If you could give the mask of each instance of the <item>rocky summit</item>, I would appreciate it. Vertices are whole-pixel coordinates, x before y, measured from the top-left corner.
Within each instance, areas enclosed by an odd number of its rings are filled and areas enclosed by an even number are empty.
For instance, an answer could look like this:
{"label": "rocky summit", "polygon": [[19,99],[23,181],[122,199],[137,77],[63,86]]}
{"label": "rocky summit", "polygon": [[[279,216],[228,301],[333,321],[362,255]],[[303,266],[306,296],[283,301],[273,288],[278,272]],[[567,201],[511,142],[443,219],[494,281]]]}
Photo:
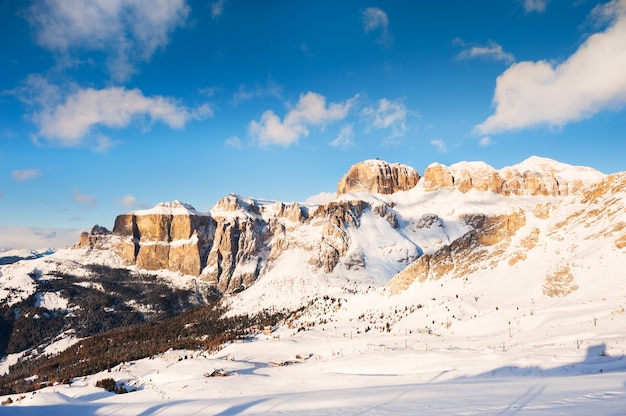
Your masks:
{"label": "rocky summit", "polygon": [[414,169],[408,166],[397,163],[391,164],[377,159],[375,160],[369,160],[353,165],[343,177],[339,181],[336,194],[341,195],[352,192],[365,192],[383,194],[392,194],[399,191],[405,191],[413,188],[418,182],[420,178],[419,173]]}

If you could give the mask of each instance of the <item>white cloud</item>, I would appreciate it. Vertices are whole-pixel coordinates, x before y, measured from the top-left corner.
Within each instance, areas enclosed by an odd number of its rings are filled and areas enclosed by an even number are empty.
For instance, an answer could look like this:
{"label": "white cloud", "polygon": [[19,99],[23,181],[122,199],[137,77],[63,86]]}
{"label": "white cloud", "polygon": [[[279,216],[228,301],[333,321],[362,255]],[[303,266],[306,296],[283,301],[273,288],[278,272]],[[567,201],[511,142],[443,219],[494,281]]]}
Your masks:
{"label": "white cloud", "polygon": [[224,143],[226,146],[231,147],[236,149],[240,149],[244,146],[243,145],[240,138],[236,136],[231,136],[226,139]]}
{"label": "white cloud", "polygon": [[15,180],[21,182],[29,180],[34,179],[42,175],[41,169],[34,169],[12,170],[11,177]]}
{"label": "white cloud", "polygon": [[148,61],[157,49],[164,47],[169,43],[171,33],[175,28],[184,24],[190,11],[189,7],[184,0],[127,0],[123,1],[101,0],[40,0],[33,3],[27,14],[28,20],[35,29],[36,38],[39,45],[61,55],[60,60],[73,61],[66,56],[76,50],[84,50],[104,53],[107,57],[107,67],[113,79],[120,81],[126,80],[135,72],[137,63]]}
{"label": "white cloud", "polygon": [[474,59],[478,58],[494,60],[495,61],[500,61],[509,64],[513,63],[515,60],[514,56],[510,53],[504,51],[501,45],[491,40],[485,45],[473,46],[460,52],[457,56],[460,59]]}
{"label": "white cloud", "polygon": [[269,110],[263,113],[260,121],[253,121],[249,123],[249,134],[258,140],[260,145],[280,145],[286,147],[297,142],[300,138],[309,134],[309,127],[316,126],[324,126],[329,123],[344,119],[347,115],[356,97],[341,103],[331,103],[327,105],[325,97],[312,91],[305,94],[301,94],[295,107],[287,113],[282,121],[273,111]]}
{"label": "white cloud", "polygon": [[352,125],[347,125],[342,127],[339,134],[330,144],[334,147],[341,147],[345,148],[351,146],[353,143],[354,134]]}
{"label": "white cloud", "polygon": [[[145,97],[139,89],[128,90],[121,87],[112,87],[98,90],[90,88],[80,89],[57,102],[47,99],[39,101],[40,106],[32,117],[39,129],[38,135],[55,143],[64,146],[80,146],[96,126],[104,126],[110,128],[125,128],[135,120],[140,120],[154,122],[161,122],[172,128],[182,128],[190,119],[200,119],[212,116],[212,111],[207,103],[195,109],[190,109],[181,105],[174,99],[161,96]],[[108,149],[112,143],[106,136],[99,135],[96,147],[102,150]]]}
{"label": "white cloud", "polygon": [[446,144],[443,140],[439,139],[433,139],[435,140],[431,140],[430,144],[436,148],[438,152],[442,153],[446,153],[447,152],[447,148]]}
{"label": "white cloud", "polygon": [[479,142],[479,145],[485,147],[490,145],[494,143],[493,142],[492,140],[489,136],[485,136],[481,138]]}
{"label": "white cloud", "polygon": [[97,201],[94,197],[89,195],[83,194],[77,189],[73,189],[73,201],[83,206],[88,209],[93,207],[97,205]]}
{"label": "white cloud", "polygon": [[211,11],[211,15],[213,19],[217,19],[218,18],[223,14],[224,10],[224,6],[227,0],[218,0],[217,2],[211,3],[210,7]]}
{"label": "white cloud", "polygon": [[494,97],[495,113],[473,129],[476,134],[487,134],[519,129],[542,125],[553,126],[562,126],[567,123],[584,119],[606,109],[618,109],[626,103],[626,35],[626,0],[615,0],[603,6],[595,12],[612,18],[611,24],[603,31],[592,35],[564,63],[552,64],[546,61],[532,62],[521,62],[513,65],[497,78]]}
{"label": "white cloud", "polygon": [[541,13],[545,11],[547,6],[548,0],[520,0],[524,9],[526,13],[536,12]]}
{"label": "white cloud", "polygon": [[404,135],[406,128],[406,120],[408,113],[407,107],[402,99],[391,100],[384,98],[378,101],[377,107],[368,107],[363,109],[361,113],[371,121],[367,129],[369,132],[372,128],[383,129],[391,129],[392,133],[391,137],[394,138]]}
{"label": "white cloud", "polygon": [[365,33],[375,30],[380,29],[381,33],[377,41],[380,45],[387,47],[391,46],[393,43],[393,37],[389,29],[389,20],[386,12],[376,7],[370,7],[362,11],[361,16]]}
{"label": "white cloud", "polygon": [[132,194],[128,194],[123,197],[116,200],[117,202],[122,208],[127,209],[131,209],[136,206],[140,204],[139,203],[135,196],[131,195]]}

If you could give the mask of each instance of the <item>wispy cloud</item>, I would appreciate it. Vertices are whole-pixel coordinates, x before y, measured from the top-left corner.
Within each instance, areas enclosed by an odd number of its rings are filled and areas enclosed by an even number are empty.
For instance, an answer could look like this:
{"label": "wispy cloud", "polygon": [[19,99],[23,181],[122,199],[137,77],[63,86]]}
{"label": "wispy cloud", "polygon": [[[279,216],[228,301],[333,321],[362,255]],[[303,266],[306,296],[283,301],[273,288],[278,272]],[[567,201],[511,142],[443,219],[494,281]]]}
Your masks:
{"label": "wispy cloud", "polygon": [[494,41],[489,40],[486,45],[475,45],[470,47],[463,41],[459,39],[455,39],[455,43],[462,45],[465,49],[457,55],[457,59],[485,59],[502,62],[509,64],[515,62],[515,57],[510,53],[504,51],[501,45]]}
{"label": "wispy cloud", "polygon": [[138,207],[142,205],[137,199],[136,197],[130,194],[128,194],[120,198],[116,199],[116,202],[124,209],[130,209]]}
{"label": "wispy cloud", "polygon": [[436,148],[439,153],[446,153],[447,151],[447,146],[445,142],[443,140],[439,139],[434,139],[432,140],[431,140],[430,144]]}
{"label": "wispy cloud", "polygon": [[314,58],[315,56],[310,47],[307,43],[303,42],[302,42],[300,46],[300,49],[303,54],[308,58]]}
{"label": "wispy cloud", "polygon": [[160,96],[146,96],[138,89],[126,89],[122,87],[111,87],[102,89],[80,88],[63,97],[58,87],[50,85],[40,77],[34,76],[28,79],[26,84],[20,91],[20,99],[33,107],[32,119],[38,127],[37,137],[41,137],[57,145],[73,147],[84,145],[86,141],[91,141],[95,150],[105,151],[114,143],[106,136],[94,130],[100,127],[113,128],[125,128],[135,121],[143,122],[144,127],[156,122],[161,122],[172,128],[183,128],[188,121],[212,116],[213,112],[209,105],[205,104],[193,109],[183,106],[176,99]]}
{"label": "wispy cloud", "polygon": [[611,19],[610,24],[604,31],[593,34],[564,62],[555,64],[546,61],[530,62],[520,62],[511,66],[497,78],[493,102],[496,108],[495,113],[474,128],[474,133],[482,135],[527,128],[542,125],[557,127],[587,118],[606,109],[621,108],[626,102],[626,37],[626,0],[615,0],[596,8],[594,14]]}
{"label": "wispy cloud", "polygon": [[97,201],[95,197],[81,193],[78,189],[73,189],[73,201],[87,209],[93,208],[93,207],[97,205]]}
{"label": "wispy cloud", "polygon": [[197,90],[199,94],[209,97],[213,97],[219,89],[219,87],[212,86],[214,87],[206,87],[198,88],[198,90]]}
{"label": "wispy cloud", "polygon": [[361,12],[361,15],[363,26],[365,33],[377,30],[380,30],[380,35],[376,42],[385,47],[390,47],[393,43],[393,37],[389,28],[389,20],[386,12],[379,8],[375,7],[369,7]]}
{"label": "wispy cloud", "polygon": [[479,145],[485,147],[490,145],[493,144],[493,140],[488,136],[483,136],[479,141]]}
{"label": "wispy cloud", "polygon": [[353,144],[354,135],[353,126],[351,125],[347,125],[342,127],[339,134],[330,144],[331,146],[336,147],[347,148]]}
{"label": "wispy cloud", "polygon": [[240,138],[236,136],[231,136],[226,139],[224,143],[227,146],[236,149],[240,149],[244,146],[243,145]]}
{"label": "wispy cloud", "polygon": [[74,62],[70,57],[75,51],[86,51],[104,53],[106,57],[106,65],[112,78],[117,81],[124,81],[134,74],[138,63],[148,61],[157,50],[166,46],[174,29],[184,24],[188,16],[190,9],[185,0],[167,0],[157,1],[135,0],[118,1],[104,0],[40,0],[33,3],[27,13],[27,18],[35,30],[36,40],[39,45],[59,55],[59,60],[66,62]]}
{"label": "wispy cloud", "polygon": [[403,99],[390,100],[386,98],[378,100],[377,106],[372,106],[364,108],[361,112],[369,121],[367,131],[374,129],[391,129],[391,138],[395,138],[403,136],[406,130],[406,122],[408,111]]}
{"label": "wispy cloud", "polygon": [[297,142],[301,137],[308,136],[310,127],[317,126],[324,126],[329,123],[344,119],[350,110],[356,97],[341,103],[326,103],[326,97],[313,92],[309,92],[300,95],[298,102],[285,116],[282,121],[272,110],[265,111],[262,115],[260,121],[253,121],[249,123],[249,134],[257,140],[260,145],[277,145],[287,147]]}
{"label": "wispy cloud", "polygon": [[210,6],[211,15],[213,19],[216,19],[223,15],[224,9],[224,5],[226,4],[227,0],[218,0],[218,1],[211,3]]}
{"label": "wispy cloud", "polygon": [[232,97],[232,103],[235,105],[257,98],[268,97],[270,96],[281,99],[282,95],[282,86],[273,81],[269,80],[265,86],[258,85],[258,84],[251,88],[243,84],[239,85],[238,90]]}
{"label": "wispy cloud", "polygon": [[530,13],[535,12],[542,13],[546,10],[547,6],[548,0],[520,0],[521,3],[523,8],[526,13]]}
{"label": "wispy cloud", "polygon": [[26,181],[40,177],[42,174],[41,169],[31,168],[32,169],[12,170],[11,177],[18,182],[22,182]]}

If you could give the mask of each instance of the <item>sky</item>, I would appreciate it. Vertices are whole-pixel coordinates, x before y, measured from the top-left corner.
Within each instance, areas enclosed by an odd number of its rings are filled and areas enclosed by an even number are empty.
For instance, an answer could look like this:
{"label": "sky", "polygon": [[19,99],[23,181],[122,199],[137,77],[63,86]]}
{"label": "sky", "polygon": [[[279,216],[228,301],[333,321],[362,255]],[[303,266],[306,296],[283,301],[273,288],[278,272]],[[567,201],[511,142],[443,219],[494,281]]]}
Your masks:
{"label": "sky", "polygon": [[112,229],[115,215],[178,199],[206,212],[228,194],[290,202],[335,192],[338,181],[354,163],[373,158],[410,165],[421,173],[433,161],[449,165],[462,161],[483,161],[499,169],[536,155],[575,165],[589,166],[608,174],[626,170],[626,0],[514,0],[368,1],[118,0],[0,0],[0,239],[0,247],[61,245],[70,230],[90,230],[95,223]]}

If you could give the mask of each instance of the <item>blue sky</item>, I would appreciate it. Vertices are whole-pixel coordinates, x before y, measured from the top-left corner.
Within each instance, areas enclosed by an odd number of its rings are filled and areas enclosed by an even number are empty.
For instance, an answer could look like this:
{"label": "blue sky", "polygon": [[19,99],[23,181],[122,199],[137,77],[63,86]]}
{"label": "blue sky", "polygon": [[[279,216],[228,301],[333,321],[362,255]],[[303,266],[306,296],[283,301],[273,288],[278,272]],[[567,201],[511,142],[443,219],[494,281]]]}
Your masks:
{"label": "blue sky", "polygon": [[326,1],[63,0],[1,1],[0,10],[0,207],[0,246],[11,245],[12,233],[32,226],[43,236],[54,236],[57,229],[90,229],[95,223],[111,228],[117,214],[177,199],[206,212],[227,193],[285,201],[302,201],[315,194],[335,191],[337,182],[352,164],[373,158],[408,164],[421,172],[430,164],[482,160],[497,168],[513,165],[534,154],[611,173],[624,170],[626,143],[626,0],[392,1]]}

